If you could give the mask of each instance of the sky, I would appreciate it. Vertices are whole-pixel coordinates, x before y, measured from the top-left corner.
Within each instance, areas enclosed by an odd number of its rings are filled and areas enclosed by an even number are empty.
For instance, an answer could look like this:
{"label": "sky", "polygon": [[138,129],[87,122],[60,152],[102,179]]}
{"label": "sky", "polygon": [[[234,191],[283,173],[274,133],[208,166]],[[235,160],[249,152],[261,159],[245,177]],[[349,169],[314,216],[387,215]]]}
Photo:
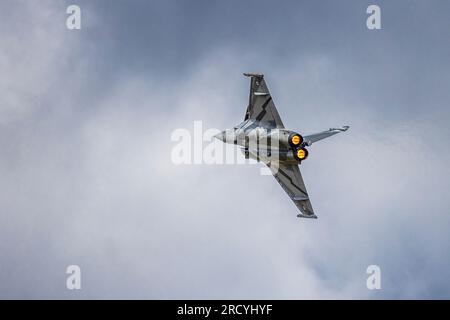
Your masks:
{"label": "sky", "polygon": [[[2,0],[0,10],[0,298],[50,299],[222,299],[450,299],[450,217],[449,140],[450,60],[448,1],[208,1]],[[228,129],[242,121],[248,100],[249,81],[242,72],[263,72],[285,127],[306,134],[348,124],[351,130],[312,145],[301,169],[318,220],[296,219],[297,209],[272,176],[260,176],[260,165],[175,165],[171,160],[173,131],[182,127],[193,132],[194,121],[202,121],[204,128]],[[81,7],[81,30],[66,29],[66,8],[73,3]],[[366,8],[373,3],[381,8],[381,30],[368,30]],[[381,269],[381,290],[368,290],[366,268],[375,264]],[[67,290],[68,265],[81,267],[81,290]]]}

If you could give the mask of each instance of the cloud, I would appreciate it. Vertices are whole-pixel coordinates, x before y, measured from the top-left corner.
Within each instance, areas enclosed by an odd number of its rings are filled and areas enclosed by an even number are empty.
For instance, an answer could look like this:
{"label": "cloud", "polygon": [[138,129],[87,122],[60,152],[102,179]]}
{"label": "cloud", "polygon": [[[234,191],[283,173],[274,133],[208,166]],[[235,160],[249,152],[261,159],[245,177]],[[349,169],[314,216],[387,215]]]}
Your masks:
{"label": "cloud", "polygon": [[[448,297],[448,258],[445,251],[449,238],[448,200],[446,196],[449,152],[442,147],[447,130],[437,107],[431,108],[427,117],[398,108],[398,115],[386,105],[392,96],[385,96],[382,91],[368,99],[363,75],[358,76],[361,64],[339,58],[334,52],[306,53],[302,56],[288,55],[278,64],[272,51],[262,54],[263,60],[255,61],[256,43],[251,51],[237,41],[222,41],[195,58],[189,57],[190,64],[181,71],[166,64],[149,74],[116,66],[138,52],[116,58],[116,41],[113,36],[94,48],[103,21],[96,20],[92,32],[68,38],[67,30],[55,30],[51,21],[60,17],[60,8],[47,3],[36,7],[28,1],[15,6],[9,4],[15,14],[25,8],[34,14],[29,25],[43,27],[30,33],[22,25],[2,46],[2,60],[12,78],[1,88],[2,104],[0,182],[0,245],[2,256],[0,272],[1,297],[17,298],[419,298]],[[173,165],[170,160],[172,146],[171,133],[176,128],[192,129],[194,120],[202,120],[205,127],[227,128],[242,120],[248,96],[248,81],[239,74],[246,71],[265,71],[272,94],[285,124],[303,133],[326,129],[331,126],[350,124],[350,131],[311,146],[309,159],[301,167],[318,221],[297,220],[295,207],[272,177],[259,175],[259,166]],[[65,289],[65,267],[76,263],[82,268],[82,290],[75,292]],[[377,263],[382,269],[382,290],[373,292],[366,289],[366,267]],[[37,54],[20,53],[25,43],[31,43]],[[12,68],[27,60],[29,69]],[[373,74],[379,82],[383,79],[382,71]],[[138,49],[147,50],[146,44],[135,44]],[[103,19],[102,12],[95,12],[96,19]],[[95,15],[89,9],[83,16]],[[166,75],[155,72],[165,68]],[[50,79],[47,84],[36,79]]]}
{"label": "cloud", "polygon": [[67,69],[67,61],[61,57],[69,58],[71,46],[65,43],[64,38],[67,32],[63,23],[59,29],[55,21],[64,21],[64,16],[57,13],[64,13],[64,7],[48,2],[16,1],[6,1],[2,3],[1,36],[2,40],[0,58],[0,65],[4,75],[1,80],[2,94],[0,98],[0,118],[1,124],[6,124],[25,117],[32,116],[33,113],[45,108],[45,102],[43,98],[50,93]]}

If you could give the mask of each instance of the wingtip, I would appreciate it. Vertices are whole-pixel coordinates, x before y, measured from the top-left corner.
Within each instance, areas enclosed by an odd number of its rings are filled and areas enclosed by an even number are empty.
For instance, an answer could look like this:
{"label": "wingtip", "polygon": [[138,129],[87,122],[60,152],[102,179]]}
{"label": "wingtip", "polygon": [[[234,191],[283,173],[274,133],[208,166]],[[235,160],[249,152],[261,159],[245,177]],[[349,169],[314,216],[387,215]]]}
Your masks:
{"label": "wingtip", "polygon": [[317,219],[317,216],[314,214],[310,215],[302,214],[298,214],[297,217],[300,218],[316,219]]}
{"label": "wingtip", "polygon": [[251,73],[243,73],[244,76],[248,77],[252,77],[263,78],[264,76],[263,74]]}
{"label": "wingtip", "polygon": [[345,125],[347,126],[343,126],[339,128],[330,128],[329,131],[339,131],[343,132],[347,131],[350,127],[350,126]]}

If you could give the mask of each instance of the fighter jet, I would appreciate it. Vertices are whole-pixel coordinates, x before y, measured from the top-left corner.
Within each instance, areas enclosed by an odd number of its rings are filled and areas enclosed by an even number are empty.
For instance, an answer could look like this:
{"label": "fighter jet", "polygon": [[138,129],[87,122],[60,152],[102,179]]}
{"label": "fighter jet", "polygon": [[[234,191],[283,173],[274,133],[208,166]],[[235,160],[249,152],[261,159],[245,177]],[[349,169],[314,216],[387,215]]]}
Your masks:
{"label": "fighter jet", "polygon": [[249,102],[243,122],[231,129],[226,130],[216,135],[216,138],[226,143],[231,143],[239,146],[247,159],[254,159],[267,165],[275,178],[300,211],[297,217],[306,218],[317,218],[312,207],[311,202],[298,166],[308,157],[308,147],[316,142],[341,132],[347,131],[350,126],[344,126],[304,136],[297,132],[285,128],[274,103],[262,74],[244,73],[244,76],[250,77],[250,89]]}

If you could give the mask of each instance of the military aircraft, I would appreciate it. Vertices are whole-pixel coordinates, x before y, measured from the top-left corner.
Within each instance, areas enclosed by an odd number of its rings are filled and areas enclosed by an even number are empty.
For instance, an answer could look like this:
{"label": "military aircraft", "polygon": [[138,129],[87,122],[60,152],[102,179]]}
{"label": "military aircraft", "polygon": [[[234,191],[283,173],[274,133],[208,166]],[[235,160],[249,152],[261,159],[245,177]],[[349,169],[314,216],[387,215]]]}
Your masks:
{"label": "military aircraft", "polygon": [[349,126],[335,128],[305,136],[285,128],[276,108],[262,74],[244,73],[244,76],[250,77],[251,81],[250,86],[249,104],[247,108],[243,122],[231,129],[226,130],[216,135],[216,138],[226,143],[232,143],[239,146],[247,159],[254,159],[267,165],[278,182],[301,212],[296,217],[307,218],[317,218],[312,207],[302,176],[298,167],[308,156],[307,147],[318,141],[349,129]]}

